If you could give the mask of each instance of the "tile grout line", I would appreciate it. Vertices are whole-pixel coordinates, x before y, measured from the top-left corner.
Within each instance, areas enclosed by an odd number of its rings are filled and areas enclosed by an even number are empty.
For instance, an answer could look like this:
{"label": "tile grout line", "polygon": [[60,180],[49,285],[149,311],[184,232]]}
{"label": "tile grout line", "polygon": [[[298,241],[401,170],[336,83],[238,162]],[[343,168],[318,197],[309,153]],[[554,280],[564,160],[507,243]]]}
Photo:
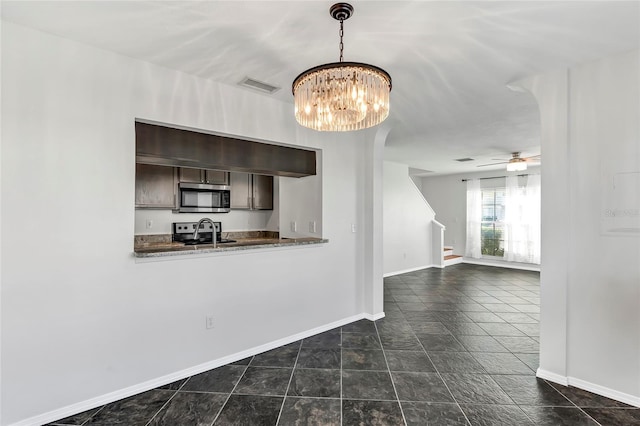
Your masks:
{"label": "tile grout line", "polygon": [[[472,424],[458,401],[445,381],[442,377],[438,368],[431,358],[431,357],[422,343],[422,342],[417,336],[410,323],[408,324],[411,328],[411,333],[415,336],[419,343],[422,350],[429,360],[439,378],[447,389],[447,391],[462,414],[467,422],[467,426]],[[400,314],[405,318],[404,311],[400,310]],[[457,341],[458,341],[453,334],[449,333]],[[404,410],[403,415],[404,417]]]}
{"label": "tile grout line", "polygon": [[92,418],[106,407],[107,404],[103,404],[99,409],[83,422],[82,421],[81,426],[82,426],[88,423]]}
{"label": "tile grout line", "polygon": [[432,360],[428,352],[420,339],[417,339],[423,351],[433,366],[438,376],[444,385],[451,396],[454,402],[458,408],[462,413],[464,417],[467,422],[467,425],[472,425],[466,414],[446,383],[434,362]]}
{"label": "tile grout line", "polygon": [[216,422],[221,414],[233,393],[242,379],[246,373],[251,363],[255,357],[256,356],[252,356],[251,359],[238,379],[238,380],[232,389],[229,393],[225,401],[219,410],[210,426],[213,426]]}
{"label": "tile grout line", "polygon": [[387,368],[387,372],[392,383],[397,402],[399,406],[404,424],[404,426],[408,424],[405,416],[403,407],[400,401],[395,382],[391,373],[384,346],[382,344],[381,339],[377,325],[375,321],[373,321],[377,336],[381,346],[382,352]]}
{"label": "tile grout line", "polygon": [[188,382],[191,377],[189,377],[178,389],[173,392],[173,394],[160,408],[149,420],[146,424],[145,426],[146,426],[150,425],[153,420],[163,409],[169,405],[169,404],[177,394],[180,389]]}
{"label": "tile grout line", "polygon": [[550,384],[548,380],[544,379],[543,379],[545,383],[561,395],[577,408],[584,414],[589,418],[593,420],[597,425],[602,426],[601,424],[585,411],[584,410],[583,408],[579,406],[575,403],[567,396],[565,395],[557,389],[551,384]]}
{"label": "tile grout line", "polygon": [[[471,422],[467,416],[467,415],[449,387],[449,386],[442,376],[436,365],[431,358],[429,353],[420,339],[417,339],[421,347],[427,357],[433,366],[438,376],[446,388],[454,402],[466,420],[468,425],[471,425]],[[466,348],[449,330],[449,335],[464,348]],[[476,322],[469,317],[474,324]],[[483,365],[482,369],[486,371]],[[467,351],[471,356],[471,353]],[[404,316],[404,313],[401,314]],[[413,333],[415,334],[415,330]]]}
{"label": "tile grout line", "polygon": [[[577,407],[577,408],[581,409],[582,412],[590,418],[595,421],[595,419],[594,419],[585,412],[579,407],[575,404],[571,400],[556,389],[552,386],[554,390],[555,391],[561,394],[562,394],[565,399],[570,400],[568,401]],[[504,349],[507,349],[507,353],[508,353],[514,356],[519,359],[511,349],[506,348]],[[523,411],[517,403],[516,406],[520,408],[523,412],[525,416],[531,420],[529,416]],[[513,326],[514,325],[510,322],[505,320],[504,322]],[[527,337],[531,338],[531,336],[530,336],[525,333],[524,333]],[[488,335],[492,337],[495,339],[495,336],[494,336],[490,334]],[[457,342],[458,340],[454,334],[454,338]],[[528,315],[531,318],[535,320],[537,320],[536,319]],[[596,424],[600,425],[601,424],[596,421]],[[500,385],[498,384],[499,387],[504,391]],[[526,314],[525,312],[521,312],[520,310],[520,313]],[[430,358],[429,354],[427,352],[427,356]],[[401,312],[404,316],[404,311],[403,313],[401,309]],[[475,323],[476,323],[476,321],[472,321]],[[538,324],[539,324],[539,322],[535,322]],[[533,304],[535,303],[531,303],[529,304]],[[436,366],[436,370],[437,372],[437,368]],[[495,312],[492,313],[496,314]],[[420,343],[422,344],[421,340]],[[502,318],[503,320],[505,319],[503,318]],[[523,361],[521,360],[520,360],[521,362]],[[435,368],[435,363],[434,366]],[[446,381],[445,384],[446,386]]]}
{"label": "tile grout line", "polygon": [[275,425],[277,426],[279,424],[281,416],[288,394],[293,377],[294,373],[295,373],[303,342],[304,339],[300,339],[298,350],[296,357],[287,386],[286,391],[285,389],[283,400],[276,421]]}

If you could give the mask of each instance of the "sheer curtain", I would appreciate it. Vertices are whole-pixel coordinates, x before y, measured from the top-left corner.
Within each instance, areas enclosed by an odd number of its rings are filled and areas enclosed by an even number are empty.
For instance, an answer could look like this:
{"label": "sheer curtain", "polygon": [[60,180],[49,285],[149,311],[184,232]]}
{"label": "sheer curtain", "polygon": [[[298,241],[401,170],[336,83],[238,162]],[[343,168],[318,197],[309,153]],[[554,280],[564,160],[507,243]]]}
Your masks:
{"label": "sheer curtain", "polygon": [[482,196],[480,183],[480,179],[467,180],[467,220],[465,257],[476,258],[481,258],[481,231],[482,209]]}
{"label": "sheer curtain", "polygon": [[529,175],[525,186],[519,185],[517,176],[510,176],[506,178],[504,240],[505,260],[510,261],[539,264],[540,260],[540,186],[540,175]]}

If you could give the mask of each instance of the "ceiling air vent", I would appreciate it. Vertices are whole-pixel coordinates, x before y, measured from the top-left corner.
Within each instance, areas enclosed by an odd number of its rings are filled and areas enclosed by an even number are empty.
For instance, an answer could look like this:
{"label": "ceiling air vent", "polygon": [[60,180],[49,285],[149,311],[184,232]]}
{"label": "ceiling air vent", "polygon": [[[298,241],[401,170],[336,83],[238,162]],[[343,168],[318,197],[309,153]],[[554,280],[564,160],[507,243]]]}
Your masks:
{"label": "ceiling air vent", "polygon": [[468,158],[463,158],[455,159],[455,161],[462,162],[474,161],[474,159],[470,158],[466,157]]}
{"label": "ceiling air vent", "polygon": [[272,94],[280,90],[280,87],[277,87],[264,82],[259,81],[249,77],[245,77],[243,80],[238,83],[241,86],[247,87],[256,90],[258,90],[264,93]]}

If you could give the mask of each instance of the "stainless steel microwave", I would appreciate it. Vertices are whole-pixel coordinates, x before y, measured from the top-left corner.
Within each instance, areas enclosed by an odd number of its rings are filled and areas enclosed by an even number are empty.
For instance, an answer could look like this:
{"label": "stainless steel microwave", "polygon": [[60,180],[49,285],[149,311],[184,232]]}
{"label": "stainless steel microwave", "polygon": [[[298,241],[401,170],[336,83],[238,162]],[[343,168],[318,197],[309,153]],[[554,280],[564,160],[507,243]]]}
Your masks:
{"label": "stainless steel microwave", "polygon": [[226,185],[217,185],[194,183],[179,183],[179,206],[178,211],[181,213],[207,213],[209,212],[218,213],[230,212],[230,186]]}

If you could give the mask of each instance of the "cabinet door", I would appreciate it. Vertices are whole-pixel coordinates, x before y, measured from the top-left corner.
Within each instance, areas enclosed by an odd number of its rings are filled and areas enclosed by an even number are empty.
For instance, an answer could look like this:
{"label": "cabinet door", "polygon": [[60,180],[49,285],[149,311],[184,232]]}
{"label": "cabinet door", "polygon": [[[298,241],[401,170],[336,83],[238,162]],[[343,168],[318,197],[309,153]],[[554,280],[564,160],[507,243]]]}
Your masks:
{"label": "cabinet door", "polygon": [[205,183],[211,184],[224,185],[229,185],[229,172],[217,170],[208,169],[204,170],[205,174]]}
{"label": "cabinet door", "polygon": [[174,167],[142,164],[136,164],[135,189],[135,204],[136,208],[144,208],[171,209],[176,208],[175,198],[176,183],[175,179],[176,175]]}
{"label": "cabinet door", "polygon": [[200,183],[204,183],[204,178],[202,169],[188,168],[182,168],[182,166],[179,170],[179,182]]}
{"label": "cabinet door", "polygon": [[257,210],[273,210],[273,176],[253,174],[253,208]]}
{"label": "cabinet door", "polygon": [[251,209],[252,203],[251,204],[250,179],[251,174],[240,172],[230,172],[230,184],[231,188],[230,192],[231,196],[231,209]]}

